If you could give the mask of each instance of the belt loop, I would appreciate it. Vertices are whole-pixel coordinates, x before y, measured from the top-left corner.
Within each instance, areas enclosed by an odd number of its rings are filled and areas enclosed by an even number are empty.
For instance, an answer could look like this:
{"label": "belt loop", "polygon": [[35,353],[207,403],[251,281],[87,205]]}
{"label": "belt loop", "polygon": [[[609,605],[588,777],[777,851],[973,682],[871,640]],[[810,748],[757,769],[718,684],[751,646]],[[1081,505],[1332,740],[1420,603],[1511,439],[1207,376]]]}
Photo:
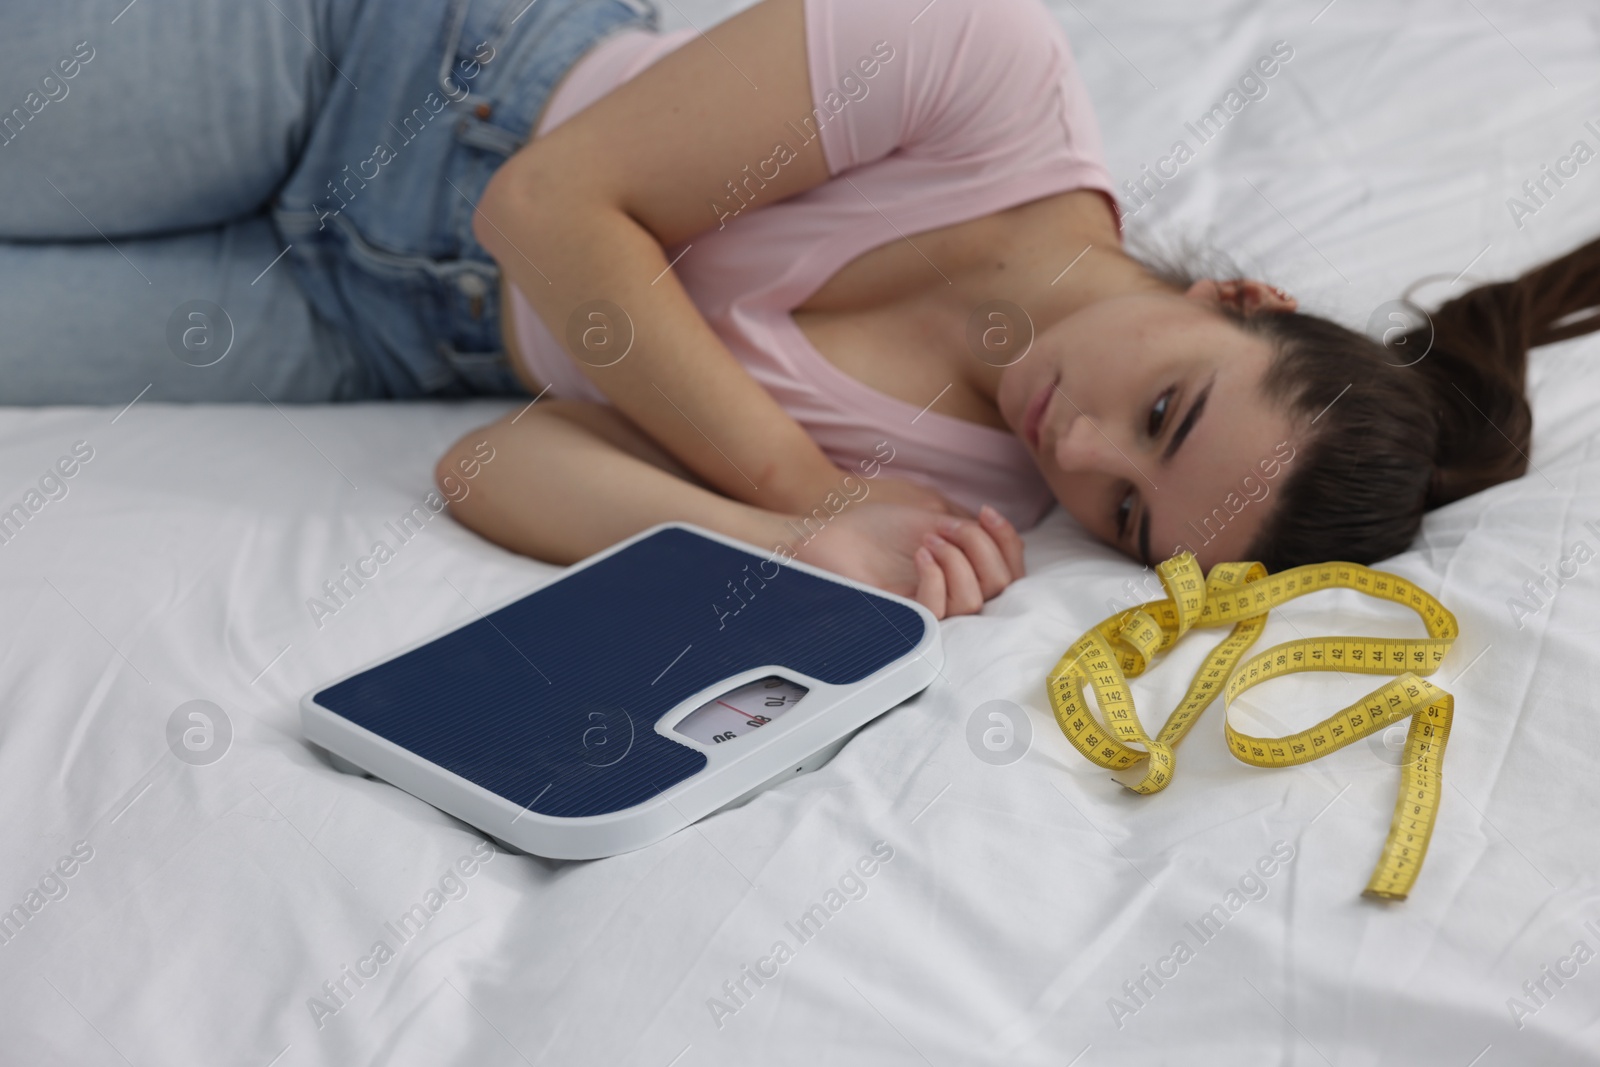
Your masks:
{"label": "belt loop", "polygon": [[648,0],[620,0],[642,16],[646,16],[648,23],[652,29],[657,28],[659,17],[658,9]]}
{"label": "belt loop", "polygon": [[471,0],[453,0],[453,8],[451,14],[451,27],[447,35],[446,42],[438,77],[441,91],[445,93],[447,99],[453,99],[450,89],[450,76],[455,64],[456,56]]}

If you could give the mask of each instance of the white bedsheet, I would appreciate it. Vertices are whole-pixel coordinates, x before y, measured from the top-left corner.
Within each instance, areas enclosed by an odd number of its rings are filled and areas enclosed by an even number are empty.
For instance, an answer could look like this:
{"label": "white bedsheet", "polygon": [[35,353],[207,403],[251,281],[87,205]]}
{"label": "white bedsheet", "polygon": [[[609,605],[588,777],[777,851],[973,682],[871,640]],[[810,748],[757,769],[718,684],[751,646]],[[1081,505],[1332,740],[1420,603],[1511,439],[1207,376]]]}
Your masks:
{"label": "white bedsheet", "polygon": [[[830,765],[634,855],[572,865],[499,853],[456,885],[420,933],[403,943],[386,929],[482,842],[474,831],[387,785],[336,773],[298,740],[297,698],[316,684],[551,577],[555,569],[504,553],[439,516],[319,629],[305,603],[428,491],[435,455],[504,404],[362,406],[12,410],[0,415],[0,506],[9,506],[79,440],[94,456],[0,554],[0,909],[23,902],[61,857],[93,853],[0,951],[0,1063],[9,1064],[642,1064],[1338,1064],[1599,1064],[1600,784],[1596,778],[1600,562],[1590,563],[1518,629],[1507,602],[1581,541],[1600,551],[1600,344],[1590,339],[1543,351],[1534,362],[1538,423],[1529,476],[1430,515],[1416,549],[1388,563],[1456,611],[1463,633],[1440,676],[1459,701],[1438,830],[1413,898],[1385,908],[1358,899],[1394,807],[1398,771],[1361,743],[1305,769],[1257,771],[1227,755],[1215,706],[1181,748],[1177,781],[1157,797],[1134,797],[1072,751],[1051,720],[1041,682],[1066,644],[1104,614],[1140,569],[1087,542],[1058,511],[1028,537],[1030,574],[976,616],[945,623],[946,679],[862,732]],[[1121,179],[1156,161],[1278,39],[1295,49],[1283,72],[1130,223],[1206,237],[1352,325],[1421,274],[1497,277],[1600,233],[1600,162],[1589,163],[1518,229],[1505,200],[1600,123],[1600,15],[1580,0],[1121,4],[1059,0]],[[1410,615],[1332,593],[1275,615],[1266,642],[1312,633],[1420,633]],[[1371,686],[1324,679],[1282,682],[1249,700],[1261,731],[1302,726]],[[1021,763],[994,768],[967,749],[967,716],[993,698],[1027,706],[1035,741]],[[197,698],[225,708],[234,738],[220,762],[193,767],[172,756],[165,729],[175,708]],[[893,857],[804,945],[787,928],[880,841]],[[1278,844],[1294,853],[1207,943],[1187,929]],[[1192,637],[1137,692],[1151,717],[1177,698],[1208,637]],[[782,939],[794,955],[731,1016],[707,1006]],[[1183,940],[1194,955],[1140,1001],[1123,991]],[[393,953],[362,986],[347,977],[382,939]],[[706,23],[729,5],[681,2],[669,21]]]}

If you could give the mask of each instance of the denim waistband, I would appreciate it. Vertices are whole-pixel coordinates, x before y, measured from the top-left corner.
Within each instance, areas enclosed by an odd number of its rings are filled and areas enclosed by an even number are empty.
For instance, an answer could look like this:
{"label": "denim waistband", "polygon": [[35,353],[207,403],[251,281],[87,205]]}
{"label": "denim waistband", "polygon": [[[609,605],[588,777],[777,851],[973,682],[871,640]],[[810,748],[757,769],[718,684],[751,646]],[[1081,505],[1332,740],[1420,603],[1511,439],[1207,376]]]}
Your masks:
{"label": "denim waistband", "polygon": [[274,219],[291,250],[288,259],[318,314],[347,336],[391,396],[400,397],[517,393],[522,391],[501,347],[500,271],[472,234],[474,207],[495,170],[528,139],[556,84],[598,41],[624,27],[656,28],[656,9],[643,0],[408,0],[402,3],[369,4],[344,54],[332,58],[346,79],[315,121],[305,151],[275,204]]}

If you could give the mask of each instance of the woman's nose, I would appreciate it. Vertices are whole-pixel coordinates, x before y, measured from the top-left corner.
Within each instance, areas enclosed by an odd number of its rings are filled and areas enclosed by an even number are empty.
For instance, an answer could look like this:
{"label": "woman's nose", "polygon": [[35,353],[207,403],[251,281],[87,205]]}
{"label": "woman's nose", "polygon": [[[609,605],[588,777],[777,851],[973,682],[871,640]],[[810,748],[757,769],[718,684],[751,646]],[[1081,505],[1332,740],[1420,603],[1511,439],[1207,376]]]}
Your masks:
{"label": "woman's nose", "polygon": [[1112,461],[1117,460],[1118,452],[1103,430],[1089,416],[1073,411],[1072,419],[1065,432],[1058,437],[1054,446],[1054,455],[1057,466],[1064,472],[1077,473],[1107,471]]}

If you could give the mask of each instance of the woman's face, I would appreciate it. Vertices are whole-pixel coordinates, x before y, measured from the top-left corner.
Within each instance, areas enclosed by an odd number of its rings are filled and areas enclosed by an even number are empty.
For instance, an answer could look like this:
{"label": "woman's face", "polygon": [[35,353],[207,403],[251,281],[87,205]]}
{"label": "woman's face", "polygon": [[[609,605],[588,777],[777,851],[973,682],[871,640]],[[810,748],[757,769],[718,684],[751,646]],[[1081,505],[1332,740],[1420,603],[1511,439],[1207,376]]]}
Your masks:
{"label": "woman's face", "polygon": [[1000,413],[1028,448],[1061,505],[1094,536],[1151,565],[1186,548],[1196,553],[1203,567],[1243,558],[1278,500],[1271,490],[1282,483],[1295,453],[1296,424],[1277,404],[1268,401],[1259,387],[1273,355],[1268,342],[1248,334],[1215,310],[1219,297],[1247,307],[1293,307],[1293,302],[1256,283],[1199,283],[1186,295],[1154,291],[1101,300],[1065,318],[1039,336],[1029,354],[1002,374],[996,398]]}

